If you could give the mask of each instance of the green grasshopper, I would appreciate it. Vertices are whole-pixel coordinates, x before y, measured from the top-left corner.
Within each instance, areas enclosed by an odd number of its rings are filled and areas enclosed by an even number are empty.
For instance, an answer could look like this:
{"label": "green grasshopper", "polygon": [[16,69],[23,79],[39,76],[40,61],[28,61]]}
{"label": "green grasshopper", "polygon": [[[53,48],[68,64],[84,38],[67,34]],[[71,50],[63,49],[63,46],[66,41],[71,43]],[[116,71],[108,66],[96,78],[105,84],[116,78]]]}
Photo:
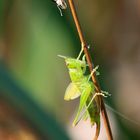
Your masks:
{"label": "green grasshopper", "polygon": [[71,82],[67,88],[65,93],[64,100],[68,100],[67,101],[75,99],[79,97],[80,97],[80,102],[77,114],[73,122],[73,126],[77,125],[80,120],[82,119],[86,120],[89,116],[92,125],[94,125],[95,122],[99,129],[100,127],[100,109],[97,103],[94,99],[97,95],[100,95],[105,96],[104,92],[102,93],[96,93],[95,90],[94,84],[90,80],[93,73],[97,73],[98,66],[94,68],[91,74],[87,75],[85,74],[86,70],[87,65],[88,67],[85,57],[85,55],[84,54],[81,60],[80,60],[83,50],[83,48],[82,48],[77,58],[72,58],[64,56],[59,55],[59,57],[61,57],[65,59],[66,65],[68,68],[71,81]]}

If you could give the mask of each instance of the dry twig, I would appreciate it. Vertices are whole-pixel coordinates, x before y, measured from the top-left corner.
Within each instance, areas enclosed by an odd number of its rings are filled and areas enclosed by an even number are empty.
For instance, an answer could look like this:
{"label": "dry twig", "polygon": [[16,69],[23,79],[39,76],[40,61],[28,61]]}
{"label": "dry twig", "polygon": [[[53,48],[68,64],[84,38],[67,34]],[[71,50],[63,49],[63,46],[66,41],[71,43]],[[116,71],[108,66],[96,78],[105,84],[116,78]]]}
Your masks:
{"label": "dry twig", "polygon": [[[90,71],[92,72],[93,68],[92,61],[88,51],[88,47],[86,43],[85,39],[83,35],[83,33],[81,29],[81,28],[76,12],[75,7],[73,1],[74,0],[68,0],[71,12],[76,26],[79,37],[82,45],[84,49],[85,57],[86,55],[87,62],[89,66]],[[105,106],[103,100],[101,96],[97,96],[96,99],[97,105],[98,103],[99,108],[101,108],[102,118],[103,116],[104,124],[105,126],[108,139],[109,140],[113,140],[113,138],[109,122]],[[94,73],[92,76],[92,80],[95,86],[96,92],[100,93],[101,91],[99,84],[96,79],[96,75]],[[97,139],[99,135],[99,128],[96,128],[96,133],[94,139],[94,140],[98,140]]]}

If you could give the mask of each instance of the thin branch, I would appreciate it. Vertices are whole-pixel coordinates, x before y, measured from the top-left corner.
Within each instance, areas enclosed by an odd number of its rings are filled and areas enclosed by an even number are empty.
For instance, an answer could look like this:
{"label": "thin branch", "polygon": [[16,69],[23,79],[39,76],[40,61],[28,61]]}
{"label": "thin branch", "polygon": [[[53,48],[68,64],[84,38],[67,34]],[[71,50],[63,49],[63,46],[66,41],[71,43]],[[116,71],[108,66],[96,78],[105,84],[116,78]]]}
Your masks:
{"label": "thin branch", "polygon": [[[76,26],[79,37],[82,45],[84,49],[85,57],[86,55],[87,62],[89,66],[90,71],[92,72],[93,68],[92,61],[90,55],[88,51],[88,47],[84,38],[83,32],[82,32],[81,28],[77,15],[73,1],[74,0],[68,0],[71,12]],[[106,110],[103,100],[102,96],[97,96],[96,99],[97,104],[98,102],[98,107],[102,108],[101,109],[102,116],[104,121],[104,124],[105,126],[108,139],[109,140],[113,140],[113,138],[110,125],[109,122]],[[96,79],[96,75],[94,73],[92,76],[92,80],[95,86],[95,88],[96,92],[100,93],[101,91],[99,84]],[[95,140],[97,140],[99,133],[99,128],[96,128],[96,133],[94,139]]]}

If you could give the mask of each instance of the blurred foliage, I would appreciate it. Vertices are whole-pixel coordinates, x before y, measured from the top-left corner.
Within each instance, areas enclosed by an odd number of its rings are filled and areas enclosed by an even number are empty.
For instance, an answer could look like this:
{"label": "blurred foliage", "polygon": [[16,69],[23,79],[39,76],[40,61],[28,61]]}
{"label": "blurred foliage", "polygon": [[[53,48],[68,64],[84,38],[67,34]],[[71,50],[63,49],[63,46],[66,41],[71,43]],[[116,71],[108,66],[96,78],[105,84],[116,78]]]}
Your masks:
{"label": "blurred foliage", "polygon": [[[20,140],[27,140],[25,139],[31,140],[52,139],[56,140],[59,139],[65,140],[69,140],[68,136],[67,135],[65,130],[64,132],[64,127],[57,122],[52,115],[49,114],[49,113],[38,106],[37,102],[33,102],[35,101],[29,96],[29,92],[25,89],[21,88],[21,87],[15,79],[11,76],[8,67],[4,65],[6,64],[0,63],[0,100],[0,128],[2,132],[0,135],[0,139],[2,139],[9,140],[8,136],[9,138],[16,140],[14,139],[16,138],[11,138],[13,134],[13,137],[20,137]],[[2,138],[4,132],[7,136],[7,138]],[[20,133],[23,133],[23,139]],[[30,138],[29,135],[33,135]],[[17,138],[17,140],[19,140],[19,138]],[[5,125],[5,130],[4,128]],[[54,134],[55,131],[55,136]]]}
{"label": "blurred foliage", "polygon": [[[10,49],[9,47],[10,52],[8,57],[8,62],[12,70],[15,75],[23,85],[29,89],[33,95],[32,95],[41,105],[48,106],[51,112],[58,114],[58,112],[62,112],[64,105],[63,99],[63,95],[64,91],[63,84],[64,81],[61,82],[61,78],[64,70],[66,71],[63,65],[63,60],[61,63],[61,59],[56,56],[59,54],[67,54],[68,56],[69,51],[69,47],[74,46],[74,42],[71,38],[72,34],[67,33],[69,32],[64,21],[64,18],[60,17],[59,11],[54,3],[49,3],[46,1],[19,1],[15,2],[8,18],[8,26],[11,30],[7,32],[9,38],[8,42],[10,45]],[[57,95],[58,91],[62,94]],[[57,104],[63,107],[59,108]],[[12,33],[15,36],[11,36]]]}
{"label": "blurred foliage", "polygon": [[[69,9],[63,10],[63,17],[60,16],[60,13],[55,3],[50,0],[0,0],[0,21],[1,41],[0,50],[4,54],[0,53],[3,57],[11,71],[11,75],[16,78],[20,86],[26,89],[39,106],[45,110],[51,112],[59,121],[67,123],[74,109],[75,102],[69,103],[63,102],[63,97],[66,88],[69,83],[69,79],[66,67],[65,66],[64,61],[57,57],[58,54],[75,57],[80,49],[80,45],[75,27]],[[75,2],[81,24],[87,40],[90,46],[90,51],[95,65],[99,63],[101,75],[99,78],[100,83],[103,90],[107,90],[112,93],[112,97],[105,100],[114,108],[118,109],[128,115],[129,115],[130,106],[134,106],[125,100],[134,95],[128,93],[123,97],[123,93],[122,86],[128,88],[125,82],[121,83],[121,79],[125,74],[127,67],[125,67],[125,72],[121,74],[121,66],[127,63],[131,64],[139,61],[139,38],[140,34],[138,28],[140,19],[138,13],[135,2],[115,0],[114,1],[108,0],[89,0],[88,2],[83,0],[79,0]],[[118,129],[117,132],[113,132],[117,138],[127,140],[138,139],[140,138],[139,131],[140,128],[130,123],[130,126],[124,123],[125,121],[116,115],[115,119],[117,120]],[[130,105],[129,107],[123,106],[124,101]],[[130,112],[135,120],[134,114],[139,112],[133,113]],[[118,81],[115,79],[119,76]],[[133,85],[132,81],[129,85]],[[132,65],[129,68],[135,67]],[[136,71],[132,72],[136,74]],[[130,87],[128,91],[131,91]],[[138,93],[138,89],[135,93]]]}

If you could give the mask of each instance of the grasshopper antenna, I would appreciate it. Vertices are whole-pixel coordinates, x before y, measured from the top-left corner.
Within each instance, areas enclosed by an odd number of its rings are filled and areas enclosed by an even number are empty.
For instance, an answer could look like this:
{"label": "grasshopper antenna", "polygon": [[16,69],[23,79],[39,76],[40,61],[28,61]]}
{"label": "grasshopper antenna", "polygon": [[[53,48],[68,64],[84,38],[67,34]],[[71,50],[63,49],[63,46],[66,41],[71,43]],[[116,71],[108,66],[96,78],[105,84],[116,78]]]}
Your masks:
{"label": "grasshopper antenna", "polygon": [[61,55],[57,55],[58,57],[66,59],[66,56]]}

